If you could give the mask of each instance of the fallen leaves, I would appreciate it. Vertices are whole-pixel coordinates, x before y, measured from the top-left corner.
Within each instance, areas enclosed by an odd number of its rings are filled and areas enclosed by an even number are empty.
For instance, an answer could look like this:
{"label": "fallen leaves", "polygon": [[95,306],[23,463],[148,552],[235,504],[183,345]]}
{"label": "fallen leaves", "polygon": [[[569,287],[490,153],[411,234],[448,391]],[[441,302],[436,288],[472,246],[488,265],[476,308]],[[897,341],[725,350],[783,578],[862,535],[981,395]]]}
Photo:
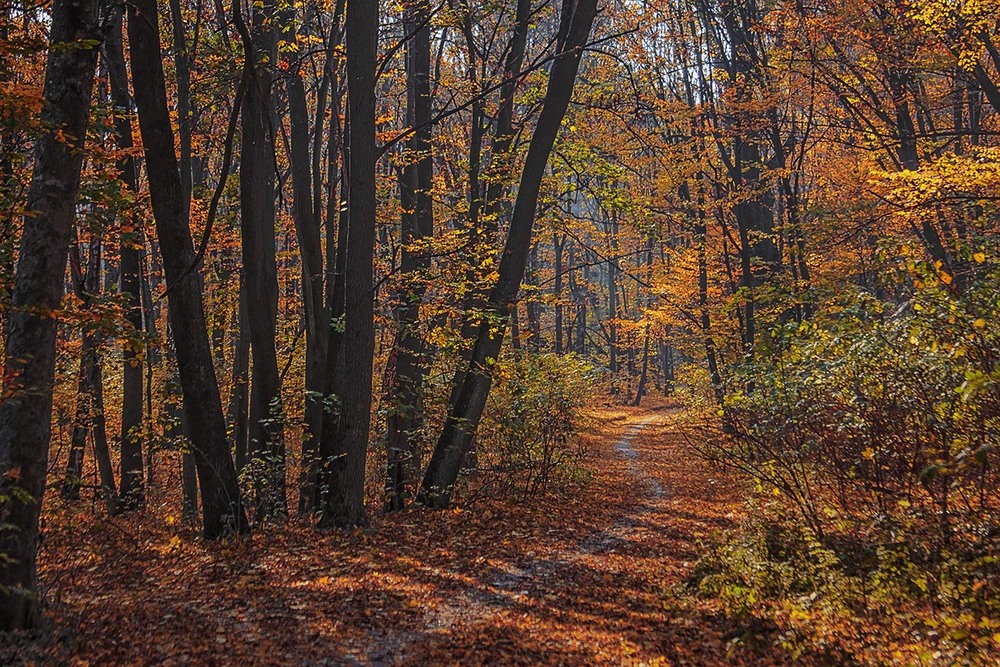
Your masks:
{"label": "fallen leaves", "polygon": [[[192,527],[139,517],[113,523],[86,508],[63,508],[53,516],[40,568],[55,632],[70,633],[72,641],[49,640],[33,646],[36,661],[78,664],[470,664],[634,664],[659,665],[766,664],[789,662],[787,653],[770,646],[731,655],[724,637],[734,624],[707,603],[682,592],[697,556],[696,536],[730,525],[739,510],[738,492],[717,472],[687,454],[666,413],[607,407],[596,424],[592,482],[573,496],[553,495],[525,504],[496,502],[450,512],[412,510],[381,517],[367,530],[325,533],[299,522],[267,527],[250,539],[217,544],[200,541]],[[612,449],[630,424],[654,415],[656,420],[631,441],[638,458],[628,461]],[[175,516],[176,508],[153,507],[159,516]],[[668,491],[651,496],[649,478]],[[16,650],[22,659],[32,653],[23,646]]]}

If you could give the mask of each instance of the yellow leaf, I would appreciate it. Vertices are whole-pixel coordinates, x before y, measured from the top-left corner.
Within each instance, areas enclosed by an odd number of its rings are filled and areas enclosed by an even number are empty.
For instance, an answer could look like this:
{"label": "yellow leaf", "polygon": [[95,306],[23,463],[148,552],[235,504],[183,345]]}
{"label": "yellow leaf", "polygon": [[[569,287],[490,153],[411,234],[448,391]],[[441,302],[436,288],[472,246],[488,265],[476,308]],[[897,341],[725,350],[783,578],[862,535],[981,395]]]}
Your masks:
{"label": "yellow leaf", "polygon": [[985,319],[981,318],[979,318],[974,321],[973,326],[973,327],[977,329],[981,329],[985,328],[986,324],[986,323]]}
{"label": "yellow leaf", "polygon": [[953,282],[953,277],[945,271],[939,269],[938,275],[940,279],[944,284],[949,285]]}
{"label": "yellow leaf", "polygon": [[874,459],[875,453],[873,449],[870,447],[865,449],[862,453],[863,459],[870,460]]}
{"label": "yellow leaf", "polygon": [[985,253],[981,252],[978,252],[973,254],[973,258],[975,262],[979,263],[983,263],[985,260]]}

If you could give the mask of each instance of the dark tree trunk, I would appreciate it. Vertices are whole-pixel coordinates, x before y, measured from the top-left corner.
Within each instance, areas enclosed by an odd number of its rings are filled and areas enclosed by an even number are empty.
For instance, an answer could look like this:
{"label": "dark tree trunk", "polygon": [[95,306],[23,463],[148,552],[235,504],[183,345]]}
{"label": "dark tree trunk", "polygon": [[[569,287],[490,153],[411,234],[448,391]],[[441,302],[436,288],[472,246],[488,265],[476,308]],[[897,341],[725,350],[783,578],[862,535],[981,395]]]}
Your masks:
{"label": "dark tree trunk", "polygon": [[248,332],[247,292],[244,286],[245,281],[241,272],[238,302],[238,329],[235,349],[233,357],[232,376],[228,410],[228,427],[230,431],[230,446],[235,454],[236,471],[242,475],[248,459],[249,366],[250,352],[250,340]]}
{"label": "dark tree trunk", "polygon": [[50,315],[60,307],[63,294],[65,269],[80,181],[84,142],[88,121],[99,42],[98,3],[93,0],[55,0],[51,6],[50,44],[59,46],[50,49],[43,92],[41,127],[50,129],[36,141],[33,170],[26,208],[31,213],[25,217],[8,318],[4,379],[9,395],[0,406],[0,495],[8,500],[0,503],[0,554],[0,631],[31,627],[39,620],[36,586],[36,563],[39,515],[45,484],[49,449],[56,342],[56,319]]}
{"label": "dark tree trunk", "polygon": [[510,227],[499,270],[499,278],[489,297],[486,315],[481,323],[468,372],[464,376],[456,403],[451,409],[423,480],[418,501],[430,507],[443,508],[449,505],[462,460],[481,418],[492,381],[492,368],[498,356],[510,317],[524,274],[541,183],[548,159],[570,100],[584,45],[587,41],[596,11],[596,0],[579,0],[564,4],[556,56],[553,63],[541,112],[529,145],[512,214]]}
{"label": "dark tree trunk", "polygon": [[563,280],[563,253],[566,240],[566,236],[559,237],[559,235],[554,233],[553,238],[554,264],[554,294],[555,298],[554,313],[555,341],[555,352],[560,355],[564,350],[563,325],[563,306],[562,302]]}
{"label": "dark tree trunk", "polygon": [[537,353],[542,349],[541,324],[541,305],[539,301],[537,271],[537,253],[538,247],[536,243],[531,245],[526,266],[526,274],[523,280],[524,284],[528,286],[528,294],[525,300],[525,310],[529,333],[529,349]]}
{"label": "dark tree trunk", "polygon": [[198,515],[198,485],[196,465],[193,454],[190,448],[190,439],[186,422],[181,414],[179,433],[185,441],[184,449],[181,460],[182,464],[182,510],[184,519],[188,521],[194,521]]}
{"label": "dark tree trunk", "polygon": [[407,143],[405,163],[400,176],[401,224],[401,279],[403,283],[396,308],[396,335],[388,371],[391,395],[387,427],[388,465],[386,488],[386,507],[393,510],[402,509],[410,499],[410,483],[418,473],[419,460],[417,442],[423,427],[422,386],[426,371],[422,352],[423,345],[419,330],[420,305],[426,288],[421,273],[430,266],[430,258],[423,249],[412,246],[433,235],[432,181],[433,167],[431,124],[431,83],[430,60],[431,42],[430,9],[428,0],[413,0],[405,9],[404,33],[413,36],[407,44],[406,59],[407,81],[407,123],[414,131]]}
{"label": "dark tree trunk", "polygon": [[346,380],[339,396],[341,404],[331,451],[323,452],[327,487],[320,520],[320,526],[352,527],[366,522],[364,503],[365,467],[369,436],[372,405],[372,383],[374,344],[374,289],[373,272],[376,208],[375,170],[377,155],[375,136],[375,93],[379,4],[372,0],[365,3],[349,3],[347,9],[347,52],[349,135],[349,201],[343,348],[343,376]]}
{"label": "dark tree trunk", "polygon": [[649,354],[650,348],[650,332],[649,334],[650,325],[647,323],[644,334],[643,353],[640,375],[638,382],[635,396],[632,403],[633,406],[639,406],[646,393],[646,387],[648,379]]}
{"label": "dark tree trunk", "polygon": [[[302,449],[303,470],[314,465],[320,441],[323,416],[323,393],[328,321],[324,302],[323,253],[319,215],[319,199],[314,194],[309,152],[310,132],[306,95],[296,48],[289,59],[285,86],[289,109],[291,144],[290,158],[292,177],[292,197],[295,226],[302,267],[302,286],[306,341],[305,397],[305,430]],[[290,4],[280,12],[283,41],[294,44],[297,38],[294,7]],[[316,116],[317,133],[320,128],[325,108],[319,106]],[[305,507],[300,502],[300,511]]]}
{"label": "dark tree trunk", "polygon": [[[505,62],[495,129],[490,157],[485,197],[479,193],[479,186],[469,194],[476,198],[471,201],[469,239],[470,253],[473,258],[493,258],[504,195],[511,183],[510,165],[514,136],[514,103],[524,59],[530,22],[532,15],[531,0],[517,0],[512,34]],[[472,289],[463,304],[464,320],[460,335],[463,343],[460,349],[460,357],[449,401],[449,409],[454,408],[472,355],[473,344],[486,303],[487,295],[484,288]],[[481,158],[482,130],[479,125],[472,127],[472,149],[470,167],[475,166],[474,174],[478,183]],[[471,61],[476,51],[471,25],[466,25],[466,37]],[[469,280],[474,283],[480,281],[479,267],[470,267]],[[482,122],[473,112],[473,122]],[[519,338],[514,345],[520,345]]]}
{"label": "dark tree trunk", "polygon": [[[344,359],[341,351],[344,334],[343,324],[345,315],[347,282],[346,271],[349,227],[346,214],[350,183],[346,173],[350,167],[350,148],[349,144],[350,122],[345,123],[343,152],[345,165],[337,210],[338,223],[335,249],[328,235],[327,252],[327,263],[333,265],[332,287],[327,294],[327,310],[331,314],[329,323],[324,390],[324,408],[319,457],[319,464],[314,470],[310,470],[307,491],[312,490],[311,507],[315,513],[322,515],[327,489],[322,488],[323,483],[328,485],[331,476],[330,461],[336,449],[335,439],[340,410],[340,398],[343,392],[344,376]],[[334,211],[328,211],[328,219],[334,218]]]}
{"label": "dark tree trunk", "polygon": [[699,174],[698,194],[695,214],[696,218],[694,233],[698,260],[698,277],[700,324],[709,372],[714,396],[718,405],[722,406],[724,402],[724,388],[719,366],[717,348],[711,333],[711,325],[709,308],[707,264],[707,232],[704,191],[701,174]]}
{"label": "dark tree trunk", "polygon": [[248,527],[240,496],[235,469],[227,444],[226,430],[206,326],[201,275],[195,263],[196,255],[185,210],[164,81],[158,23],[148,18],[157,16],[156,0],[137,0],[129,6],[129,38],[135,100],[137,105],[158,240],[163,259],[169,298],[169,317],[174,336],[185,410],[202,494],[203,528],[206,539],[247,532]]}
{"label": "dark tree trunk", "polygon": [[[140,267],[144,241],[140,222],[132,210],[124,214],[129,218],[128,231],[123,230],[120,248],[120,290],[125,306],[125,317],[132,339],[123,348],[122,418],[120,436],[120,495],[123,510],[134,510],[144,506],[144,492],[142,440],[143,410],[143,373],[138,336],[142,329],[142,308],[140,288]],[[127,190],[134,195],[138,191],[136,170],[133,158],[128,154],[133,145],[131,118],[131,107],[124,56],[122,33],[124,13],[124,5],[113,5],[105,47],[112,99],[115,109],[115,136],[117,148],[125,154],[118,164],[119,177]]]}
{"label": "dark tree trunk", "polygon": [[[83,331],[76,415],[72,436],[70,458],[63,490],[63,496],[74,500],[79,498],[79,489],[82,479],[83,464],[87,434],[91,434],[101,487],[109,514],[114,516],[121,510],[106,433],[106,422],[104,416],[103,381],[99,350],[101,342],[98,333],[85,327]],[[99,293],[101,285],[101,242],[94,238],[90,244],[90,254],[84,274],[78,243],[74,243],[70,250],[71,274],[75,293],[80,300],[84,311],[89,310]]]}
{"label": "dark tree trunk", "polygon": [[278,294],[275,231],[275,166],[274,129],[271,116],[273,69],[277,53],[274,25],[274,3],[266,2],[252,14],[251,42],[245,44],[251,66],[250,76],[242,106],[240,185],[242,248],[252,365],[252,377],[250,389],[249,462],[252,466],[251,482],[256,517],[258,521],[287,515],[285,479],[285,452],[280,381],[275,344]]}
{"label": "dark tree trunk", "polygon": [[617,321],[618,313],[617,272],[616,260],[612,259],[606,263],[608,299],[608,321],[607,325],[608,337],[608,347],[609,369],[612,374],[617,374],[619,370],[618,351]]}
{"label": "dark tree trunk", "polygon": [[325,306],[326,320],[324,328],[326,339],[324,359],[320,440],[304,450],[300,481],[299,514],[320,512],[322,499],[319,488],[324,451],[332,451],[332,441],[337,415],[334,402],[342,330],[340,326],[346,296],[345,271],[347,240],[347,228],[343,212],[346,205],[346,187],[337,188],[337,180],[343,180],[343,172],[338,169],[339,149],[344,138],[339,116],[342,95],[338,73],[335,68],[331,74],[333,94],[331,102],[332,125],[327,144],[328,199],[326,209],[327,234],[325,248],[327,272]]}

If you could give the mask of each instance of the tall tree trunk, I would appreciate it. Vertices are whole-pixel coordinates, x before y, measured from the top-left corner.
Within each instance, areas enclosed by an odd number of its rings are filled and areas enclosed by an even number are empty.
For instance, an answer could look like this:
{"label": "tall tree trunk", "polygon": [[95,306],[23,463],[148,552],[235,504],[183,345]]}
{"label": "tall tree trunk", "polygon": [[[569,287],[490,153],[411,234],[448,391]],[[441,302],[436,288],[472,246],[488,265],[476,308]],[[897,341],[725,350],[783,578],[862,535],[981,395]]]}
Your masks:
{"label": "tall tree trunk", "polygon": [[[288,100],[291,142],[290,160],[292,177],[292,197],[295,226],[301,260],[303,303],[306,327],[305,412],[305,430],[302,449],[303,470],[314,464],[320,441],[323,417],[323,393],[328,320],[324,303],[323,280],[323,253],[318,205],[320,199],[314,194],[309,152],[310,130],[305,88],[300,70],[300,49],[288,50],[285,86]],[[294,5],[290,3],[280,12],[282,37],[286,43],[295,44],[297,40]],[[316,123],[318,133],[325,108],[319,107],[316,112]]]}
{"label": "tall tree trunk", "polygon": [[206,326],[201,273],[195,263],[196,256],[183,201],[181,182],[174,145],[174,137],[169,115],[161,54],[158,23],[147,18],[157,16],[156,0],[136,0],[128,6],[128,27],[133,83],[159,246],[162,254],[169,296],[169,317],[174,336],[185,410],[202,494],[203,530],[207,539],[248,531],[248,526],[240,497],[235,468],[227,445],[226,430]]}
{"label": "tall tree trunk", "polygon": [[240,185],[242,247],[252,364],[250,395],[249,447],[255,516],[258,521],[287,515],[285,479],[285,452],[279,371],[275,344],[278,294],[275,231],[275,164],[274,131],[271,117],[273,69],[277,53],[274,25],[275,4],[269,0],[253,12],[250,40],[244,39],[251,68],[250,76],[242,106]]}
{"label": "tall tree trunk", "polygon": [[[82,342],[76,416],[73,430],[69,464],[63,490],[64,497],[75,500],[79,495],[87,433],[91,434],[101,487],[109,514],[116,515],[121,508],[106,434],[106,421],[104,416],[103,381],[99,350],[101,342],[98,333],[85,327],[82,336]],[[85,273],[82,266],[79,243],[74,243],[70,250],[71,275],[75,292],[85,311],[90,309],[101,288],[101,244],[99,239],[91,239],[90,252]]]}
{"label": "tall tree trunk", "polygon": [[[123,347],[122,417],[120,435],[120,494],[123,510],[139,509],[144,503],[142,437],[143,415],[143,373],[138,335],[142,330],[142,309],[140,287],[140,272],[141,256],[144,246],[141,224],[133,210],[124,213],[130,220],[123,227],[120,249],[120,289],[125,306],[125,320],[133,337]],[[131,106],[123,48],[123,31],[124,5],[113,5],[105,48],[112,100],[115,108],[115,136],[117,148],[125,155],[117,164],[119,177],[127,190],[134,195],[138,192],[136,168],[130,152],[133,145],[131,118]]]}
{"label": "tall tree trunk", "polygon": [[341,405],[331,450],[323,453],[328,486],[319,525],[345,527],[356,526],[366,522],[364,503],[365,467],[369,436],[372,405],[372,383],[374,344],[374,289],[373,272],[376,208],[375,170],[377,155],[375,136],[375,92],[379,6],[375,0],[361,3],[347,3],[347,62],[350,129],[348,241],[343,346],[343,377],[348,379],[340,396]]}
{"label": "tall tree trunk", "polygon": [[[524,59],[530,22],[532,15],[531,0],[517,0],[512,34],[505,62],[490,159],[485,197],[476,190],[471,192],[469,242],[471,256],[482,261],[493,256],[505,192],[510,187],[512,150],[514,138],[514,104]],[[470,291],[463,305],[464,319],[460,335],[463,343],[449,401],[449,410],[454,408],[472,356],[473,344],[487,300],[486,290],[478,287]],[[481,157],[482,131],[474,109],[472,135],[474,152],[470,154],[470,162],[476,166],[474,173],[478,182]],[[465,29],[470,61],[477,51],[470,20]],[[470,267],[469,282],[480,282],[479,267]]]}
{"label": "tall tree trunk", "polygon": [[646,393],[646,387],[648,379],[649,354],[650,348],[650,325],[648,322],[645,327],[644,335],[643,352],[640,375],[638,382],[635,396],[632,402],[632,406],[639,406]]}
{"label": "tall tree trunk", "polygon": [[531,247],[526,265],[526,274],[523,280],[524,284],[529,288],[525,304],[525,310],[529,333],[529,349],[536,353],[542,349],[541,324],[541,305],[539,301],[537,272],[538,256],[538,246],[535,242]]}
{"label": "tall tree trunk", "polygon": [[433,235],[432,181],[433,175],[430,51],[431,47],[430,9],[428,0],[414,0],[405,8],[404,33],[412,36],[407,45],[406,58],[407,82],[407,125],[415,130],[407,142],[405,163],[400,177],[401,223],[401,278],[403,285],[398,296],[395,340],[388,373],[392,393],[387,425],[388,465],[386,488],[386,505],[388,509],[403,509],[410,496],[410,485],[418,470],[418,439],[423,426],[422,386],[426,371],[422,351],[423,345],[419,330],[420,305],[426,288],[421,273],[430,266],[430,258],[423,248],[413,246]]}
{"label": "tall tree trunk", "polygon": [[698,263],[698,284],[700,319],[700,325],[713,392],[717,404],[721,407],[724,402],[724,389],[718,359],[717,347],[711,333],[711,324],[709,308],[707,262],[707,230],[703,179],[704,175],[698,174],[698,193],[695,214],[695,227],[694,232]]}
{"label": "tall tree trunk", "polygon": [[492,369],[499,352],[524,274],[541,183],[548,159],[570,100],[584,45],[587,41],[596,11],[596,0],[577,0],[577,3],[564,3],[556,56],[553,63],[541,112],[530,142],[519,185],[496,284],[491,292],[467,373],[464,377],[457,401],[451,409],[423,480],[418,501],[430,507],[443,508],[449,505],[463,456],[480,422],[492,381]]}
{"label": "tall tree trunk", "polygon": [[56,344],[56,319],[51,316],[62,304],[67,253],[75,213],[98,49],[93,45],[102,39],[98,26],[98,3],[94,0],[54,0],[51,6],[50,48],[46,70],[40,126],[49,130],[36,141],[33,170],[20,246],[8,318],[4,376],[9,396],[0,405],[0,483],[0,521],[4,526],[0,539],[0,631],[31,627],[39,620],[36,584],[36,563],[39,515],[45,486],[49,448]]}
{"label": "tall tree trunk", "polygon": [[[328,211],[328,220],[338,217],[338,222],[335,248],[329,234],[327,241],[327,263],[333,266],[332,289],[327,291],[327,309],[330,314],[324,388],[324,408],[319,457],[319,465],[309,471],[307,492],[312,490],[311,509],[322,517],[327,489],[322,488],[322,484],[328,484],[331,476],[331,459],[336,449],[336,426],[339,419],[340,405],[344,382],[344,356],[341,352],[344,335],[344,323],[346,303],[349,227],[347,217],[350,183],[347,173],[350,168],[350,123],[348,119],[344,126],[343,162],[345,167],[342,173],[340,191],[336,206],[336,217],[334,211]],[[339,106],[339,95],[334,97],[334,109]],[[331,192],[330,208],[335,205]],[[333,132],[329,143],[334,143]]]}

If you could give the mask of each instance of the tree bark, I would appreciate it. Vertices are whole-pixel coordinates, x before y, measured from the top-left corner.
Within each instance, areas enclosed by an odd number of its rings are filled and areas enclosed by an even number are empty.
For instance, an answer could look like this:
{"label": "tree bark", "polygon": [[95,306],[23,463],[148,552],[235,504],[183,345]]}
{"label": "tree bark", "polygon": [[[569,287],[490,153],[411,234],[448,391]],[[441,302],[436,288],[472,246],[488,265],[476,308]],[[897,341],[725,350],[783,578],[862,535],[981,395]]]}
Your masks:
{"label": "tree bark", "polygon": [[274,134],[271,114],[273,71],[277,50],[273,23],[275,10],[273,2],[268,1],[253,12],[250,40],[244,39],[250,70],[250,79],[243,99],[240,174],[242,249],[251,346],[252,374],[250,389],[249,462],[252,466],[251,483],[256,521],[287,516],[285,478],[285,451],[280,381],[275,344],[278,294],[275,231],[275,161]]}
{"label": "tree bark", "polygon": [[[299,49],[293,49],[287,59],[285,86],[289,109],[293,214],[302,268],[302,295],[305,320],[306,350],[305,388],[305,430],[302,449],[303,470],[313,465],[321,438],[323,414],[323,393],[328,320],[324,300],[323,251],[319,215],[319,198],[314,194],[309,152],[310,130],[305,88],[300,70]],[[294,4],[290,4],[280,12],[282,36],[284,41],[294,44],[297,39]],[[325,108],[319,107],[316,116],[316,124],[318,133]],[[305,507],[300,502],[300,511]]]}
{"label": "tree bark", "polygon": [[183,202],[181,182],[174,145],[174,136],[168,109],[158,26],[156,0],[137,0],[128,7],[128,28],[135,99],[138,109],[153,210],[169,295],[168,312],[174,336],[185,410],[202,494],[203,529],[206,539],[247,532],[248,527],[238,487],[235,468],[227,445],[226,430],[206,325],[201,274],[195,264],[195,251]]}
{"label": "tree bark", "polygon": [[100,38],[97,0],[54,0],[51,6],[50,48],[46,70],[40,126],[48,129],[36,142],[34,164],[23,229],[8,318],[4,378],[10,395],[0,406],[0,519],[4,526],[0,539],[0,631],[31,627],[39,621],[36,573],[39,513],[45,486],[51,428],[52,396],[56,347],[56,319],[51,316],[59,308],[63,296],[65,267],[78,193],[98,49]]}
{"label": "tree bark", "polygon": [[387,421],[388,468],[386,486],[386,507],[391,510],[402,509],[409,500],[411,481],[417,474],[419,465],[417,441],[423,428],[422,386],[426,372],[423,356],[423,344],[419,331],[420,308],[426,287],[420,274],[430,266],[430,258],[423,249],[414,245],[433,235],[433,207],[432,194],[433,162],[431,126],[431,81],[430,62],[431,42],[430,9],[428,0],[414,0],[405,8],[404,33],[413,35],[407,44],[406,55],[407,89],[407,124],[415,130],[407,142],[400,182],[402,252],[400,270],[403,285],[397,297],[395,340],[388,373],[390,380],[390,410]]}
{"label": "tree bark", "polygon": [[340,398],[340,413],[330,451],[324,452],[327,489],[320,519],[320,526],[353,527],[366,522],[364,503],[365,468],[372,406],[372,383],[374,344],[374,288],[373,273],[376,209],[375,169],[377,157],[375,134],[375,92],[379,6],[376,0],[364,2],[348,3],[346,16],[348,93],[348,111],[350,120],[349,201],[343,348],[343,376],[346,380]]}
{"label": "tree bark", "polygon": [[[122,420],[120,434],[120,496],[123,510],[138,510],[144,503],[143,457],[142,450],[143,396],[143,371],[141,363],[140,343],[136,340],[142,330],[142,308],[140,288],[140,267],[144,241],[140,222],[132,210],[124,213],[129,220],[123,226],[120,248],[120,268],[119,287],[125,306],[125,321],[130,329],[131,338],[123,346]],[[116,147],[125,155],[117,164],[120,179],[128,191],[134,195],[138,192],[136,168],[130,152],[133,146],[131,119],[131,106],[123,48],[123,31],[124,5],[113,5],[105,49],[113,104],[115,108],[115,133]]]}

